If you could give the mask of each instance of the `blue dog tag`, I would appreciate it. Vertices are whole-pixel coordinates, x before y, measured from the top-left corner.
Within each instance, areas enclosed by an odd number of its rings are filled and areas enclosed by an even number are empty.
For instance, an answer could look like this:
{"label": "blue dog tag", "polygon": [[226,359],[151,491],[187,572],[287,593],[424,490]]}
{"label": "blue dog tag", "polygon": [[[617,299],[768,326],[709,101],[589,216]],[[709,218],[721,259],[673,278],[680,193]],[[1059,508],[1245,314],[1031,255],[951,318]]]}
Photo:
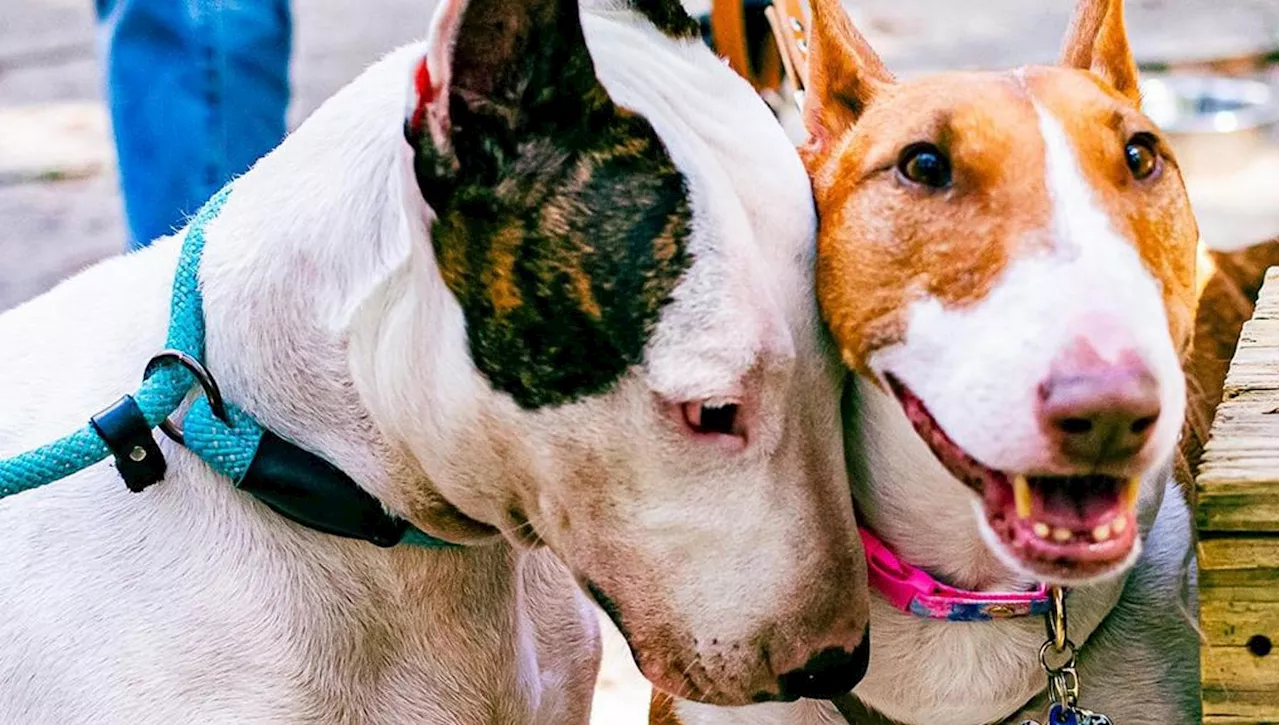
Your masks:
{"label": "blue dog tag", "polygon": [[[1107,716],[1080,708],[1065,706],[1061,704],[1055,704],[1050,707],[1047,719],[1047,725],[1112,725],[1112,721]],[[1019,725],[1041,725],[1036,720],[1025,720]]]}

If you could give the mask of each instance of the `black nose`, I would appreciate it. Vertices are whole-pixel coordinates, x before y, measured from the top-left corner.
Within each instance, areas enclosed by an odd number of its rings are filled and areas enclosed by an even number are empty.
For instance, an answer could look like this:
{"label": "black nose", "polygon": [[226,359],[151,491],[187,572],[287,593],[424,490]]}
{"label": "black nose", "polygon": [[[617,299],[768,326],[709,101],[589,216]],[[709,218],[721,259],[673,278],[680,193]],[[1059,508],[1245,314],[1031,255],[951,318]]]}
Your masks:
{"label": "black nose", "polygon": [[826,649],[811,658],[802,668],[785,673],[779,679],[780,691],[778,699],[793,700],[798,698],[829,699],[848,693],[865,675],[868,667],[870,648],[868,630],[861,642],[851,653],[839,648]]}

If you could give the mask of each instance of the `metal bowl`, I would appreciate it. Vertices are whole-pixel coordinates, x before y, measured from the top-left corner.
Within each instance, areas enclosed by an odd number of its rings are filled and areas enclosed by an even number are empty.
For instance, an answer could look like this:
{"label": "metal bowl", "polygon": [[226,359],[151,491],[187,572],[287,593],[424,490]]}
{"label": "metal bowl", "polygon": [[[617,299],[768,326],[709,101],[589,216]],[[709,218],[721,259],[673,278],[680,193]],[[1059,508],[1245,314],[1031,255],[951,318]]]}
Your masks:
{"label": "metal bowl", "polygon": [[1169,136],[1184,172],[1217,174],[1240,168],[1258,154],[1270,152],[1276,142],[1277,108],[1275,89],[1270,83],[1248,78],[1194,74],[1146,74],[1141,83],[1144,112]]}

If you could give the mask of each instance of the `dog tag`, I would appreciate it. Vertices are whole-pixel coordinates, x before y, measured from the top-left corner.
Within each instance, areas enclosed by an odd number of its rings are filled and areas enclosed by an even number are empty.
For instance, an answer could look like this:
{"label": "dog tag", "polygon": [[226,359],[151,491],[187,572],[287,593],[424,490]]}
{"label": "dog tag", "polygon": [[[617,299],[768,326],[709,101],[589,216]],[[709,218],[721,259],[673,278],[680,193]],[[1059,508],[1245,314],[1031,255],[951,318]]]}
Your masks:
{"label": "dog tag", "polygon": [[[1049,710],[1046,725],[1112,725],[1112,721],[1107,716],[1077,707],[1070,707],[1055,703]],[[1020,725],[1042,725],[1037,721],[1028,719],[1021,722]]]}

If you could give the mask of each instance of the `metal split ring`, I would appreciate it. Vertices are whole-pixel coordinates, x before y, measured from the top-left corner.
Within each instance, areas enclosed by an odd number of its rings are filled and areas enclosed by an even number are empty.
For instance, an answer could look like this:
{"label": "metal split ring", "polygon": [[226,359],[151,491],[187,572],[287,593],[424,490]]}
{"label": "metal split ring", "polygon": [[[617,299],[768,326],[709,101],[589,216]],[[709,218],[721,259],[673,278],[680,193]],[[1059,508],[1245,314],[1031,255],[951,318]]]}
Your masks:
{"label": "metal split ring", "polygon": [[[151,358],[148,362],[144,374],[144,380],[150,376],[160,362],[170,360],[178,363],[195,377],[207,399],[211,410],[218,419],[229,424],[229,419],[223,399],[217,383],[205,366],[192,355],[177,349],[165,349]],[[159,424],[160,430],[173,441],[185,445],[182,428],[172,421],[172,414]]]}
{"label": "metal split ring", "polygon": [[[1053,641],[1047,641],[1041,646],[1039,654],[1039,659],[1043,668],[1047,673],[1052,674],[1067,670],[1073,670],[1076,663],[1076,647],[1072,641],[1068,639],[1064,642],[1064,647],[1060,649],[1055,647]],[[1058,654],[1067,653],[1067,659],[1065,663],[1057,667],[1051,666],[1048,662],[1048,655],[1051,650]]]}

